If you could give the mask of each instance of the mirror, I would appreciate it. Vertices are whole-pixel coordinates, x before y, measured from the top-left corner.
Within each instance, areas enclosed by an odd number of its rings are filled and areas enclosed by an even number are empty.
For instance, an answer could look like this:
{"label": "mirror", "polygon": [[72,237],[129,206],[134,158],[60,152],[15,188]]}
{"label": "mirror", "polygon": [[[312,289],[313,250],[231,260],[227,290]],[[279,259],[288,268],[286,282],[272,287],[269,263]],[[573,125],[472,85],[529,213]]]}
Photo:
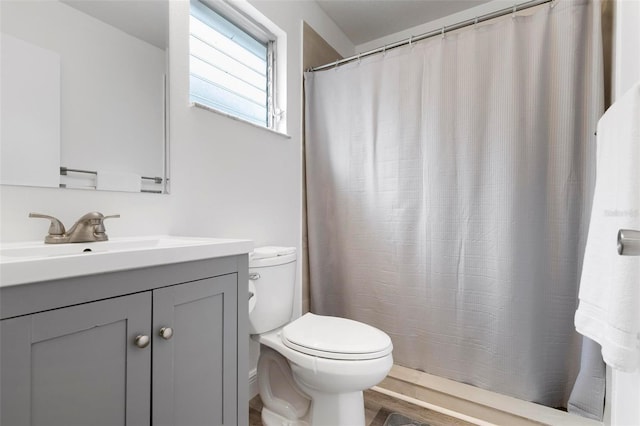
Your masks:
{"label": "mirror", "polygon": [[1,88],[0,184],[162,193],[167,193],[167,140],[168,0],[44,0],[40,1],[2,0],[0,4]]}

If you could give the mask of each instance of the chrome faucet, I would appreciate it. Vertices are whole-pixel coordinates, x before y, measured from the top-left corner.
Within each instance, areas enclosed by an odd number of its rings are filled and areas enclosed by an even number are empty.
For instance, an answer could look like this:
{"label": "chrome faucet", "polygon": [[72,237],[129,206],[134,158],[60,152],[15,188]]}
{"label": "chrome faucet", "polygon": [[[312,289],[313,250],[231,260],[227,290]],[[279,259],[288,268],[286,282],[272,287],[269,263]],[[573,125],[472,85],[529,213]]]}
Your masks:
{"label": "chrome faucet", "polygon": [[52,216],[30,212],[29,217],[34,218],[42,218],[49,219],[51,222],[49,229],[48,234],[45,238],[44,242],[49,244],[106,241],[109,239],[105,232],[104,220],[110,218],[120,218],[119,214],[115,215],[105,216],[99,212],[89,212],[76,221],[76,223],[67,232],[61,221]]}

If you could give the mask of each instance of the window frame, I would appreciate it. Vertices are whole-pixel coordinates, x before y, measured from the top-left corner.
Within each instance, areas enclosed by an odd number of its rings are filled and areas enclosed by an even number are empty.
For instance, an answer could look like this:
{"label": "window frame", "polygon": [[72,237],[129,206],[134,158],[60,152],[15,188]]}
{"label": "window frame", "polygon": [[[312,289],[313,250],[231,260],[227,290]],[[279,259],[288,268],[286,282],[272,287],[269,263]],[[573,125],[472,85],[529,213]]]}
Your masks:
{"label": "window frame", "polygon": [[[232,113],[224,111],[212,105],[197,101],[192,101],[192,103],[248,123],[270,130],[277,131],[277,126],[282,113],[278,108],[277,95],[277,36],[256,20],[241,10],[235,7],[224,0],[190,0],[190,8],[189,15],[192,16],[192,8],[201,6],[212,11],[236,26],[248,36],[266,45],[267,52],[266,57],[266,100],[265,104],[266,110],[266,124],[259,124]],[[202,22],[206,25],[215,29],[210,22]],[[191,45],[188,53],[191,57]]]}

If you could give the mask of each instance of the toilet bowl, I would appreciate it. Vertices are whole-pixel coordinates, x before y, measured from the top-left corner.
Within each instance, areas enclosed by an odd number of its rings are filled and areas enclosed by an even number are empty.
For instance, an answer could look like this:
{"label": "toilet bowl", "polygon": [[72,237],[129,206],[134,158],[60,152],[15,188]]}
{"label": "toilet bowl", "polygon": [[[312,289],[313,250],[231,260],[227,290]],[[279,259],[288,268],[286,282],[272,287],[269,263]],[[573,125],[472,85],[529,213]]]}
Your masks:
{"label": "toilet bowl", "polygon": [[364,408],[362,391],[379,383],[388,373],[393,363],[391,339],[384,332],[366,324],[343,318],[316,315],[308,313],[299,318],[289,322],[293,305],[293,291],[295,280],[295,250],[290,248],[269,247],[255,250],[250,257],[250,328],[253,339],[261,344],[261,351],[257,373],[259,392],[264,406],[262,413],[263,423],[268,426],[353,426],[364,425]]}

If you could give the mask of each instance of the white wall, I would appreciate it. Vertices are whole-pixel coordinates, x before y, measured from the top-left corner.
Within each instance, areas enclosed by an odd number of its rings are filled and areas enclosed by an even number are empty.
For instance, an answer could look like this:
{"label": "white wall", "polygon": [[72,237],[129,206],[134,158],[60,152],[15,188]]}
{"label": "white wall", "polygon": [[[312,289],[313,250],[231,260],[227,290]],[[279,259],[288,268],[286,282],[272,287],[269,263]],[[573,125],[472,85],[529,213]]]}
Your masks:
{"label": "white wall", "polygon": [[[640,0],[617,0],[615,4],[614,17],[614,51],[613,74],[613,101],[620,97],[634,84],[640,81]],[[609,396],[607,398],[607,404],[605,418],[605,423],[616,426],[640,426],[640,370],[633,373],[625,373],[607,368],[607,371]]]}
{"label": "white wall", "polygon": [[[246,238],[254,240],[257,245],[274,244],[300,247],[301,182],[302,20],[306,21],[344,56],[354,54],[354,46],[313,1],[267,1],[255,0],[251,4],[286,33],[286,53],[287,137],[189,105],[188,96],[188,0],[170,1],[170,111],[171,195],[162,195],[51,189],[9,186],[0,186],[0,241],[39,240],[47,233],[48,223],[27,218],[30,211],[53,214],[69,225],[84,213],[95,209],[106,214],[119,213],[123,216],[107,223],[107,232],[111,237],[168,233],[177,235]],[[298,266],[298,279],[296,313],[300,312],[300,270]],[[251,365],[255,367],[256,349],[254,344]]]}
{"label": "white wall", "polygon": [[352,55],[355,47],[313,1],[254,1],[253,5],[287,33],[287,70],[288,138],[214,113],[190,107],[188,100],[188,0],[171,1],[170,106],[171,195],[154,195],[6,186],[0,186],[0,241],[40,240],[48,229],[47,223],[27,218],[28,212],[35,211],[54,214],[69,225],[88,210],[99,210],[105,213],[121,213],[122,217],[107,224],[109,235],[116,236],[162,233],[209,236],[251,238],[258,244],[281,244],[300,246],[300,159],[302,83],[301,64],[301,36],[302,20],[306,20],[343,55]]}
{"label": "white wall", "polygon": [[[344,55],[354,54],[354,47],[335,25],[313,1],[252,1],[251,5],[286,33],[286,46],[277,46],[281,53],[286,54],[286,105],[287,137],[205,110],[189,106],[188,91],[188,2],[171,2],[171,126],[172,155],[171,186],[174,209],[171,231],[176,234],[244,238],[253,239],[256,245],[279,245],[301,247],[301,188],[302,20],[306,20]],[[295,315],[298,316],[301,308],[300,264],[298,264]],[[254,368],[257,362],[258,346],[252,342],[250,368]]]}
{"label": "white wall", "polygon": [[[104,131],[92,136],[86,133],[95,123],[80,114],[88,112],[88,105],[120,104],[128,99],[127,92],[112,91],[116,99],[111,98],[110,102],[101,97],[89,96],[85,102],[72,96],[82,96],[83,88],[76,83],[78,73],[100,80],[107,77],[112,70],[108,68],[101,69],[101,53],[92,51],[90,46],[99,42],[105,42],[120,54],[145,55],[147,62],[158,62],[155,68],[162,74],[165,68],[163,51],[117,30],[62,3],[54,2],[20,2],[2,1],[0,5],[2,12],[2,31],[56,52],[60,55],[61,67],[61,125],[60,134],[64,148],[65,142],[84,146],[74,151],[87,151],[94,160],[102,160],[104,153],[98,150],[106,148],[113,152],[124,151],[123,163],[131,158],[130,149],[116,149],[103,140],[100,146],[81,145],[85,141],[106,136]],[[32,211],[51,214],[59,218],[69,227],[84,213],[95,210],[108,214],[121,213],[123,218],[109,221],[106,226],[110,236],[123,236],[160,233],[167,233],[170,227],[170,198],[165,196],[79,190],[68,190],[10,186],[0,186],[0,241],[42,240],[48,229],[48,222],[41,219],[28,219],[28,213]],[[126,124],[112,118],[108,124],[116,139],[125,140],[128,133]],[[98,165],[82,163],[64,166],[89,169]],[[162,135],[161,120],[157,120],[153,126],[155,134]],[[155,150],[159,159],[159,175],[162,170],[162,148]],[[156,114],[161,114],[161,104],[151,108]],[[159,104],[162,99],[161,85],[157,100],[154,105]],[[35,150],[31,155],[37,156],[45,154]],[[21,161],[30,162],[29,156],[25,156]],[[55,164],[56,170],[60,165],[60,157]],[[135,91],[135,86],[128,91]]]}
{"label": "white wall", "polygon": [[640,80],[640,0],[615,0],[614,17],[614,54],[613,77],[613,91],[614,101],[628,90],[632,85]]}
{"label": "white wall", "polygon": [[[246,238],[254,240],[256,245],[283,245],[300,247],[301,159],[301,37],[302,19],[313,20],[321,32],[335,34],[339,32],[335,26],[313,2],[285,2],[257,1],[252,4],[287,34],[287,109],[288,137],[202,109],[189,106],[188,89],[188,2],[171,2],[171,70],[171,189],[173,201],[171,232],[178,234]],[[353,52],[353,47],[344,36],[338,41],[343,52]]]}
{"label": "white wall", "polygon": [[412,36],[416,36],[442,28],[444,26],[448,26],[505,8],[513,7],[514,3],[523,3],[520,1],[515,2],[511,0],[494,0],[475,7],[432,21],[419,25],[356,46],[356,51],[361,53],[370,50],[378,48],[398,41],[407,40]]}

